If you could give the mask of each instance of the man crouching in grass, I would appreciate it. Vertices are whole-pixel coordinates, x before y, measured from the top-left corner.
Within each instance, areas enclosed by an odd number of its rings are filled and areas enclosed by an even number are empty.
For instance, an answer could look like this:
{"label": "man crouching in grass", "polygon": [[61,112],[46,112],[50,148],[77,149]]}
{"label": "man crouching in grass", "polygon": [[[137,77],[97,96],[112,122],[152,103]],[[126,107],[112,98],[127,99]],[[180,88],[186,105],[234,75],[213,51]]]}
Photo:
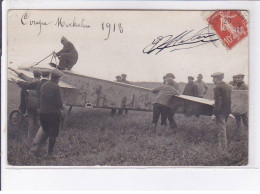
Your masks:
{"label": "man crouching in grass", "polygon": [[40,90],[40,110],[39,112],[40,120],[42,128],[40,128],[33,142],[33,145],[31,151],[35,156],[39,156],[39,150],[46,140],[49,139],[48,154],[49,157],[54,158],[53,153],[54,146],[56,142],[56,139],[59,133],[60,116],[61,114],[60,112],[63,107],[63,103],[62,101],[60,88],[58,85],[59,80],[61,76],[64,76],[62,72],[56,69],[55,69],[51,71],[51,80],[43,84]]}
{"label": "man crouching in grass", "polygon": [[[166,83],[166,85],[163,85],[156,88],[151,91],[154,93],[158,93],[158,96],[157,96],[153,105],[153,115],[152,128],[152,132],[155,133],[156,132],[157,124],[158,120],[161,114],[161,125],[165,130],[167,125],[166,121],[168,119],[166,118],[174,118],[169,114],[173,114],[171,112],[171,107],[170,109],[169,103],[173,95],[180,95],[180,92],[176,90],[173,86],[174,86],[174,80],[171,78],[167,78]],[[171,119],[169,121],[171,127],[171,125],[174,121]]]}

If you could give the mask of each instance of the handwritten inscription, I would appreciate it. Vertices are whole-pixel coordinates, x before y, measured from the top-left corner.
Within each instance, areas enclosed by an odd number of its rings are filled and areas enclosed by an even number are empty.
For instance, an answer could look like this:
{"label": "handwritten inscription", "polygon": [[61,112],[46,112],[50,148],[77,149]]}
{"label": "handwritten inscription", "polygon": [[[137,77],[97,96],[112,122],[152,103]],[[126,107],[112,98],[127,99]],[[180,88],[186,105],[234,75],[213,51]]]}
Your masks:
{"label": "handwritten inscription", "polygon": [[52,24],[53,25],[59,28],[78,28],[87,29],[91,28],[91,25],[87,24],[87,22],[85,18],[81,18],[73,17],[73,19],[69,21],[70,20],[66,20],[62,17],[58,17],[57,19],[46,21],[48,20],[39,19],[35,19],[31,17],[31,12],[29,11],[27,11],[22,15],[21,20],[21,24],[25,26],[36,26],[39,28],[38,37],[42,32],[43,26],[45,26],[45,27]]}
{"label": "handwritten inscription", "polygon": [[183,32],[176,36],[172,35],[162,36],[160,36],[153,40],[152,43],[147,46],[143,49],[143,53],[148,54],[155,52],[156,55],[165,49],[167,49],[171,52],[184,49],[190,49],[196,47],[201,46],[205,44],[212,43],[219,40],[216,35],[217,34],[209,32],[208,27],[205,27],[193,35],[191,34],[195,31],[193,30],[187,30]]}
{"label": "handwritten inscription", "polygon": [[86,25],[86,20],[83,18],[82,17],[80,21],[79,22],[75,16],[73,19],[73,21],[69,22],[65,21],[62,17],[58,17],[56,23],[54,24],[58,27],[69,27],[84,28],[90,28],[91,26],[87,24]]}
{"label": "handwritten inscription", "polygon": [[[59,16],[55,19],[54,17],[53,20],[45,20],[37,18],[38,19],[33,18],[30,11],[26,11],[22,16],[20,21],[22,25],[26,26],[37,27],[38,27],[39,31],[37,35],[39,36],[42,33],[44,25],[46,28],[48,25],[52,25],[58,28],[70,28],[85,29],[89,29],[93,27],[88,23],[86,18],[78,17],[74,16],[74,17],[70,19]],[[124,31],[122,23],[119,22],[117,23],[102,22],[101,26],[101,30],[103,31],[105,36],[104,40],[108,40],[112,33],[118,33],[122,34]]]}
{"label": "handwritten inscription", "polygon": [[112,32],[116,32],[117,31],[121,33],[123,33],[123,28],[121,23],[115,24],[117,23],[115,23],[111,25],[110,23],[106,23],[106,25],[103,21],[102,25],[102,29],[104,32],[107,28],[107,37],[103,40],[107,40],[110,36],[111,31]]}
{"label": "handwritten inscription", "polygon": [[37,20],[31,20],[30,17],[30,12],[28,11],[24,13],[21,18],[21,22],[23,25],[38,26],[39,26],[39,32],[38,34],[39,36],[42,30],[42,26],[46,26],[52,23],[52,21],[42,21],[41,19]]}

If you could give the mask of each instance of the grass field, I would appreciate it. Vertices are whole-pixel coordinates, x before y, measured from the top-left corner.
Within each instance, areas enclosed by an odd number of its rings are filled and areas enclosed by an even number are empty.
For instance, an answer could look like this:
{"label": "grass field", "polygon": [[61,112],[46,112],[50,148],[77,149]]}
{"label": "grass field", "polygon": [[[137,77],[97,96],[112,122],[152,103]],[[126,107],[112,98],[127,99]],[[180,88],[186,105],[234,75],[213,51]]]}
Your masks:
{"label": "grass field", "polygon": [[[10,165],[39,165],[90,166],[94,165],[131,166],[158,166],[192,166],[196,165],[203,166],[236,165],[243,165],[247,164],[248,147],[247,130],[233,138],[233,132],[235,125],[234,120],[229,119],[228,126],[228,153],[222,153],[218,150],[217,143],[217,132],[213,121],[208,117],[201,116],[199,120],[193,117],[187,118],[182,115],[175,115],[179,128],[177,133],[169,135],[163,131],[159,134],[154,135],[147,130],[151,120],[152,113],[136,112],[130,111],[128,115],[112,116],[108,110],[94,109],[86,111],[85,109],[76,109],[71,115],[66,128],[60,131],[60,133],[55,150],[61,157],[57,159],[48,159],[43,152],[43,157],[37,158],[29,155],[30,145],[26,138],[26,130],[17,129],[9,130],[10,134],[8,140],[8,160]],[[48,148],[46,146],[44,152]]]}
{"label": "grass field", "polygon": [[[11,128],[8,129],[8,161],[10,165],[36,166],[40,165],[53,166],[93,166],[98,165],[107,166],[227,166],[246,165],[248,160],[248,131],[244,129],[240,134],[233,134],[235,127],[235,120],[230,118],[227,125],[228,145],[228,150],[225,154],[218,150],[217,137],[217,130],[214,122],[208,117],[202,115],[199,119],[195,117],[186,117],[183,115],[175,115],[176,121],[178,125],[178,131],[174,134],[169,134],[162,130],[157,134],[153,134],[148,130],[152,117],[152,112],[143,112],[131,111],[126,115],[111,115],[110,110],[100,109],[95,109],[75,108],[72,112],[66,126],[60,133],[55,149],[55,151],[60,157],[56,159],[50,159],[46,157],[47,145],[44,148],[42,157],[33,157],[29,152],[31,146],[26,137],[26,130],[22,128],[17,129]],[[12,102],[7,106],[12,107]]]}

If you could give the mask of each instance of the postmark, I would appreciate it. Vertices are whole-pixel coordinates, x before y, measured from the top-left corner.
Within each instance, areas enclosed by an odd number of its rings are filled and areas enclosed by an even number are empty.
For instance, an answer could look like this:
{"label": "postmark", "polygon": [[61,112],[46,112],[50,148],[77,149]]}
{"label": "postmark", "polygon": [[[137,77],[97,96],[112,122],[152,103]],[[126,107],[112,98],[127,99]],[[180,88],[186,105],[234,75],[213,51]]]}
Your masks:
{"label": "postmark", "polygon": [[244,39],[248,34],[247,23],[246,19],[242,16],[240,12],[238,11],[220,10],[222,11],[217,11],[215,12],[206,19],[208,20],[209,24],[215,31],[218,35],[222,41],[223,44],[230,50],[236,45]]}

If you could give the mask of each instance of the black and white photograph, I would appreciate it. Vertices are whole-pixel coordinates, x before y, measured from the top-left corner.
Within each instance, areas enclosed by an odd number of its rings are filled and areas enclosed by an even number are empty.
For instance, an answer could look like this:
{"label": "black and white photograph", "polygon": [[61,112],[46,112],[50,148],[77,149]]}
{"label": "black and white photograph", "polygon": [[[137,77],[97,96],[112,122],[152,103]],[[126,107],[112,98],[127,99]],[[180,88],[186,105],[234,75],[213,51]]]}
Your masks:
{"label": "black and white photograph", "polygon": [[111,10],[83,10],[14,9],[8,11],[7,19],[7,162],[9,167],[78,166],[148,167],[247,166],[249,155],[249,107],[248,103],[249,79],[249,48],[248,39],[250,32],[248,28],[249,12],[245,10]]}

